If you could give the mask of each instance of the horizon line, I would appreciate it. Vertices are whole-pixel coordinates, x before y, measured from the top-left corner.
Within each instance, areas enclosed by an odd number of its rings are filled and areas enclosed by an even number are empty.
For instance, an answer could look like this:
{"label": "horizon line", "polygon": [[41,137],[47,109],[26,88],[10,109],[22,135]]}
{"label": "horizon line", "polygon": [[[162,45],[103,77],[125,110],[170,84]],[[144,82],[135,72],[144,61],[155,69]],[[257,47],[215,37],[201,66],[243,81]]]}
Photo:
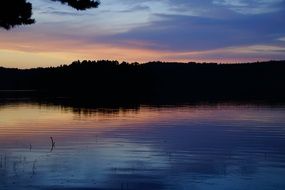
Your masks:
{"label": "horizon line", "polygon": [[161,61],[155,60],[157,61],[139,62],[134,62],[122,61],[105,59],[91,60],[84,59],[82,60],[77,60],[73,61],[70,63],[66,64],[62,64],[55,66],[47,66],[31,67],[27,68],[11,67],[1,66],[0,64],[0,69],[14,69],[23,70],[38,69],[43,68],[41,69],[50,68],[56,68],[65,66],[69,66],[76,62],[80,62],[82,65],[82,62],[86,61],[89,62],[103,62],[101,61],[110,62],[118,62],[118,65],[124,64],[128,64],[130,65],[135,64],[142,65],[155,63],[170,64],[207,64],[226,65],[233,65],[252,64],[256,64],[272,62],[284,62],[285,60],[283,59],[279,59],[265,60],[259,61],[239,62],[209,62],[203,61],[205,62],[193,61],[184,62],[182,61]]}

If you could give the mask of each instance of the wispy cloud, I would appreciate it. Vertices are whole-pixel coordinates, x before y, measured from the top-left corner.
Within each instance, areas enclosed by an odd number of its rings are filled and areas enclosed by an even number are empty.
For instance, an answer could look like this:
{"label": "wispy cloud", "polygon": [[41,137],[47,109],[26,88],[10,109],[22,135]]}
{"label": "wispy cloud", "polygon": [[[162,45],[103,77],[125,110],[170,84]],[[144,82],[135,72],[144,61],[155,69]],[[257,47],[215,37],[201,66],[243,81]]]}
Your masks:
{"label": "wispy cloud", "polygon": [[[99,8],[80,12],[58,3],[53,3],[49,0],[31,0],[34,6],[34,17],[38,19],[36,25],[17,28],[11,31],[0,31],[0,50],[16,51],[31,54],[47,53],[57,55],[56,51],[60,53],[62,57],[66,57],[66,63],[72,59],[115,59],[131,61],[169,60],[186,61],[197,60],[201,61],[220,60],[240,60],[285,59],[283,48],[285,32],[285,0],[279,0],[266,1],[262,0],[179,0],[175,1],[167,0],[126,0],[122,1],[104,0]],[[0,58],[0,65],[5,63]]]}

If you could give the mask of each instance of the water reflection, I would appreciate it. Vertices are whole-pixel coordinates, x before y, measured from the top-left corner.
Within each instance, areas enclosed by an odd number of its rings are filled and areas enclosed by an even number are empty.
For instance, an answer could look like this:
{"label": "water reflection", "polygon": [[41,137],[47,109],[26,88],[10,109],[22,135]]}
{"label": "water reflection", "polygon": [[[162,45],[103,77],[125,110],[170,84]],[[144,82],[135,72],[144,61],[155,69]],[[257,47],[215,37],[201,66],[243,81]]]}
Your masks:
{"label": "water reflection", "polygon": [[[214,189],[285,189],[285,183],[283,179],[285,175],[285,109],[281,106],[226,105],[193,105],[157,107],[143,106],[136,106],[125,108],[104,108],[84,109],[66,106],[29,103],[5,103],[0,106],[0,189],[145,189],[197,189],[201,190]],[[54,139],[56,146],[52,147],[50,137]]]}

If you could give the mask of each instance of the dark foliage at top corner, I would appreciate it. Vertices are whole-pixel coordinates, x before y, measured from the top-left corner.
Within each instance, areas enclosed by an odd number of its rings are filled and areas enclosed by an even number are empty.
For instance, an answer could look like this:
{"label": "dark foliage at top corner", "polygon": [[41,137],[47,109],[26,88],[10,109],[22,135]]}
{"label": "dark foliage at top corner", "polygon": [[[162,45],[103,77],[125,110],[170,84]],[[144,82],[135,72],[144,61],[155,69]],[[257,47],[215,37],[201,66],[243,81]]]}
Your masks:
{"label": "dark foliage at top corner", "polygon": [[[0,3],[0,29],[1,27],[7,30],[19,25],[28,25],[33,24],[35,23],[35,19],[31,18],[32,16],[32,4],[26,0],[2,0]],[[58,1],[71,7],[78,10],[84,10],[92,8],[96,8],[99,6],[100,2],[97,0],[50,0],[53,1]]]}
{"label": "dark foliage at top corner", "polygon": [[97,8],[99,6],[100,2],[96,0],[95,1],[93,0],[51,0],[54,1],[58,1],[64,4],[66,4],[78,10],[84,10],[92,8]]}
{"label": "dark foliage at top corner", "polygon": [[25,1],[27,0],[5,0],[0,2],[0,27],[7,29],[7,30],[12,28],[17,25],[23,25],[32,24],[36,21],[35,20],[31,18],[32,14],[32,4],[28,2]]}

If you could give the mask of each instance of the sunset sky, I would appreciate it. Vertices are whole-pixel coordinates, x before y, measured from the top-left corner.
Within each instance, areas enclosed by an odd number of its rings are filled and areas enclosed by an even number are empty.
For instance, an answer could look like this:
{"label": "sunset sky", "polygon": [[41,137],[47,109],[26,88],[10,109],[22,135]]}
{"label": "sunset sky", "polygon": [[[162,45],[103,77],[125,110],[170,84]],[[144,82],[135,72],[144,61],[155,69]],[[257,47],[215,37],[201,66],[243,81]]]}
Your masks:
{"label": "sunset sky", "polygon": [[33,5],[33,16],[36,20],[36,24],[27,26],[16,27],[8,31],[0,28],[0,66],[27,68],[33,67],[52,66],[67,64],[74,60],[92,59],[107,59],[132,62],[136,61],[141,62],[158,60],[163,61],[181,61],[186,62],[193,61],[238,62],[262,60],[276,60],[285,59],[285,0],[171,0],[101,0],[100,8],[83,11],[78,11],[65,5],[47,0],[29,0]]}

